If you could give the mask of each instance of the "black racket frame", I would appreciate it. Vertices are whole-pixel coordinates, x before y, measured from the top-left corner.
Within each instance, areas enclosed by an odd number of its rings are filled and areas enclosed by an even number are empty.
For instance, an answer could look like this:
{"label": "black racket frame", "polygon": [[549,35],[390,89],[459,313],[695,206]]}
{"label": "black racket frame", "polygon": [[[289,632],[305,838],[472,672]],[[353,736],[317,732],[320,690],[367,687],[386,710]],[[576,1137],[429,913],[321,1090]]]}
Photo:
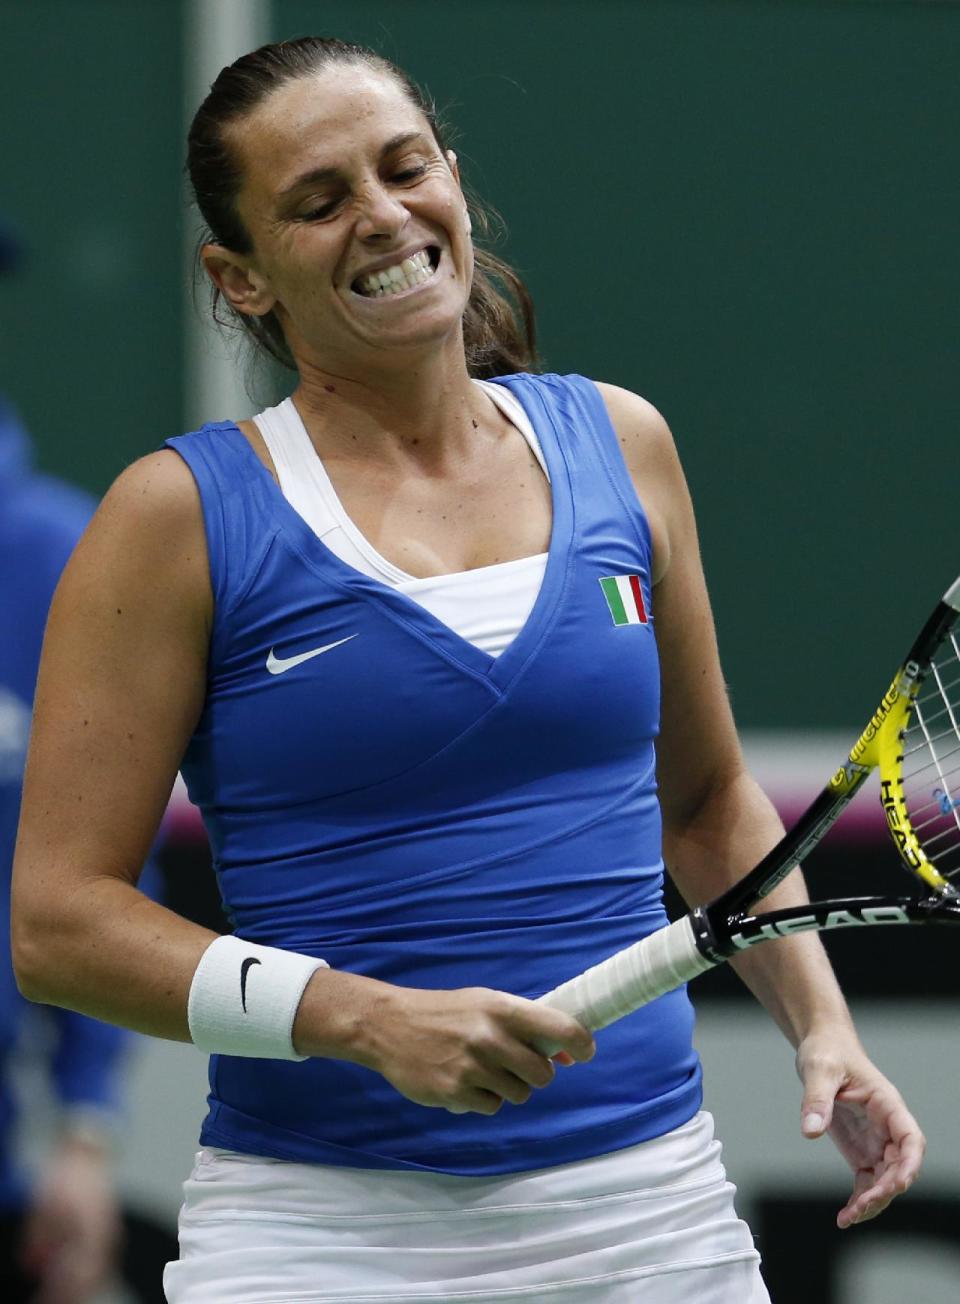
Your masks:
{"label": "black racket frame", "polygon": [[[775,847],[746,875],[710,904],[695,908],[690,915],[698,950],[708,959],[718,963],[747,949],[756,942],[801,931],[828,931],[837,928],[899,924],[960,923],[960,894],[953,889],[948,893],[933,892],[913,897],[890,896],[850,897],[823,900],[760,914],[748,914],[747,907],[762,899],[798,866],[845,810],[874,768],[856,764],[857,742],[843,766],[855,765],[848,786],[842,791],[827,785]],[[939,601],[910,648],[894,680],[894,685],[905,676],[918,688],[928,672],[933,657],[959,614],[947,601]]]}

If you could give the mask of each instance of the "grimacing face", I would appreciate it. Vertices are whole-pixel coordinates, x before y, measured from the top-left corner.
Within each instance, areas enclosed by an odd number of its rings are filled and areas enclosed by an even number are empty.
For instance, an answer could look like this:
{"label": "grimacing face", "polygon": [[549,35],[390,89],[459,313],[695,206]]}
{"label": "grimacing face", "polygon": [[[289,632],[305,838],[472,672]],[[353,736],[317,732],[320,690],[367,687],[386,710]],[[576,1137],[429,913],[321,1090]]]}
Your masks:
{"label": "grimacing face", "polygon": [[275,311],[296,358],[348,375],[352,366],[413,354],[458,337],[474,274],[469,222],[453,153],[442,152],[425,118],[394,79],[361,65],[343,65],[285,84],[228,131],[227,141],[239,160],[244,179],[236,206],[252,241],[252,251],[244,256],[207,245],[205,261],[230,302],[240,312],[258,315]]}

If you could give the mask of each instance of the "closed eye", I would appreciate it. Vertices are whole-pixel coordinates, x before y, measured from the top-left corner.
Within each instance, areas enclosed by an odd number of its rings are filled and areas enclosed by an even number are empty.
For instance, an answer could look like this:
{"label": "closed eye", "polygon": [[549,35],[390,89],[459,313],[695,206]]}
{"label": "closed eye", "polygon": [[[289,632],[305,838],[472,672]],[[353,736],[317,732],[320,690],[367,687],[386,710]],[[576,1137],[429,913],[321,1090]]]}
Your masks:
{"label": "closed eye", "polygon": [[335,211],[337,207],[337,202],[332,202],[310,210],[300,215],[300,220],[305,221],[313,221],[322,220],[332,215]]}
{"label": "closed eye", "polygon": [[[299,220],[308,222],[317,221],[322,221],[334,215],[343,201],[343,197],[338,197],[299,214]],[[426,163],[420,163],[399,170],[391,174],[389,179],[393,184],[406,185],[412,184],[426,175],[428,169]]]}

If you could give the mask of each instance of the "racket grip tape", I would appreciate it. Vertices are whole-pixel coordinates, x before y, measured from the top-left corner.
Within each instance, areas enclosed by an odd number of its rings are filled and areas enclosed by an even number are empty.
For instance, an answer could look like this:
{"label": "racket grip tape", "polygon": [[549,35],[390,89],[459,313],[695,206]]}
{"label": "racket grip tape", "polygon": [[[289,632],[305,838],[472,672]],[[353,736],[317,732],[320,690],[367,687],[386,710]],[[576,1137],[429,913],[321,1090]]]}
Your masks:
{"label": "racket grip tape", "polygon": [[[615,954],[538,998],[538,1002],[570,1014],[592,1033],[603,1028],[713,967],[715,962],[703,956],[697,948],[689,917],[684,917]],[[538,1041],[537,1048],[544,1054],[554,1054],[559,1046],[548,1047]]]}

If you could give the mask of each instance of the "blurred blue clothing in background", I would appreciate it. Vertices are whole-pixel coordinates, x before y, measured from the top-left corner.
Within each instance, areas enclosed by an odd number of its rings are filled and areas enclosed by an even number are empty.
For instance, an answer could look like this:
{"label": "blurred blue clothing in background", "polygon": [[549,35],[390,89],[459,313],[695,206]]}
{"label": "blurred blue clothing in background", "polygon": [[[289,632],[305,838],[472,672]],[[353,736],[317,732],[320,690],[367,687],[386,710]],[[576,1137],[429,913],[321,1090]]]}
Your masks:
{"label": "blurred blue clothing in background", "polygon": [[14,1159],[15,1100],[10,1074],[27,1013],[47,1016],[51,1025],[49,1075],[55,1096],[65,1111],[96,1111],[92,1116],[108,1118],[117,1110],[121,1059],[132,1034],[67,1010],[31,1007],[16,989],[9,949],[10,878],[31,712],[47,612],[60,575],[96,504],[87,494],[34,470],[28,438],[11,407],[0,399],[0,930],[0,1114],[0,1216],[24,1206],[28,1186]]}

